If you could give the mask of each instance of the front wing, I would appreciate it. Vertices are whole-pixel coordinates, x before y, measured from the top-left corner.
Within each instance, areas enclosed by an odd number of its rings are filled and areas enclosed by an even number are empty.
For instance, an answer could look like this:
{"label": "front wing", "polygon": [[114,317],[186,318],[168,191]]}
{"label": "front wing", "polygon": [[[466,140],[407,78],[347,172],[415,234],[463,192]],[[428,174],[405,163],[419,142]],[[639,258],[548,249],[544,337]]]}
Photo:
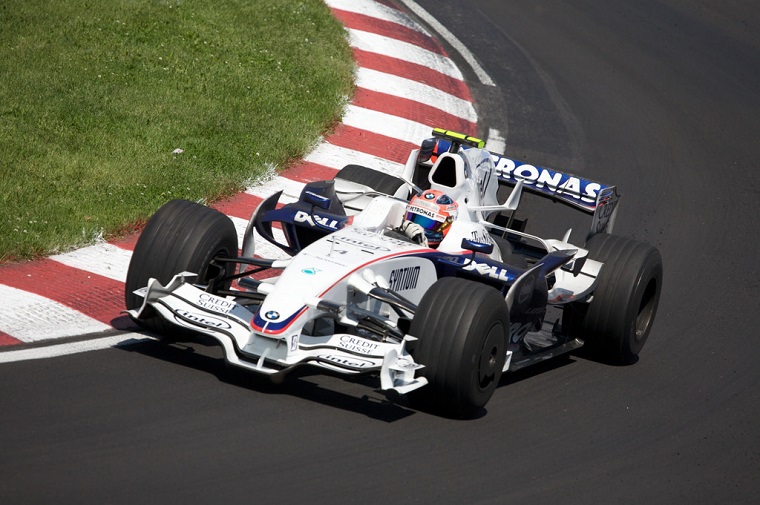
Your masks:
{"label": "front wing", "polygon": [[[135,293],[144,297],[142,307],[127,312],[134,318],[159,317],[177,326],[210,336],[221,344],[226,359],[230,364],[269,376],[282,375],[299,366],[312,365],[343,375],[375,374],[380,376],[381,390],[391,390],[404,394],[426,385],[428,381],[423,377],[415,377],[416,372],[422,368],[406,350],[406,343],[415,339],[407,334],[401,342],[381,342],[351,334],[340,333],[315,337],[295,332],[276,337],[260,334],[251,329],[252,312],[232,299],[211,294],[195,286],[198,275],[188,272],[176,275],[165,287],[152,278],[148,285]],[[316,310],[316,304],[308,310]]]}

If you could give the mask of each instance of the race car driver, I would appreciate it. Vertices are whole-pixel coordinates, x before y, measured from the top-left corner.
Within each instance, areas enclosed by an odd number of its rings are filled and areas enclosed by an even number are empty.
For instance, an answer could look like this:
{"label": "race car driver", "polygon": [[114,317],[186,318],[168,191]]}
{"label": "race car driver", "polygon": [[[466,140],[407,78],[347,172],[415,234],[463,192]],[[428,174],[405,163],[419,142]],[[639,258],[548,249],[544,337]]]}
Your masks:
{"label": "race car driver", "polygon": [[458,210],[458,204],[447,195],[439,190],[428,189],[412,198],[406,208],[405,220],[397,230],[416,243],[436,249],[448,232],[453,221],[457,218]]}

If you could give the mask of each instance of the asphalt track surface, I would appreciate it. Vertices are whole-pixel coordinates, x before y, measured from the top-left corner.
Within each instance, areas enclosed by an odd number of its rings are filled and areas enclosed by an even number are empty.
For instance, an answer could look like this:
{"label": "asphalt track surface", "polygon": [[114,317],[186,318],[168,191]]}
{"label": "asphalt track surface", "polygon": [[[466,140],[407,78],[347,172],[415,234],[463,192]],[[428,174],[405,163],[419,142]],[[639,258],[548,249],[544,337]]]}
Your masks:
{"label": "asphalt track surface", "polygon": [[[639,362],[629,367],[608,367],[577,355],[551,361],[538,368],[506,377],[482,417],[463,422],[389,403],[365,384],[317,376],[297,378],[278,386],[224,366],[216,347],[200,343],[165,346],[151,341],[128,347],[0,366],[0,503],[358,503],[755,503],[760,489],[760,372],[756,325],[758,277],[757,256],[760,131],[760,12],[751,2],[723,2],[715,9],[706,2],[602,1],[545,2],[495,1],[419,1],[473,51],[499,87],[495,90],[470,81],[482,124],[502,129],[512,156],[619,184],[624,196],[616,231],[658,245],[665,263],[665,285],[655,326]],[[564,209],[546,210],[550,229]]]}

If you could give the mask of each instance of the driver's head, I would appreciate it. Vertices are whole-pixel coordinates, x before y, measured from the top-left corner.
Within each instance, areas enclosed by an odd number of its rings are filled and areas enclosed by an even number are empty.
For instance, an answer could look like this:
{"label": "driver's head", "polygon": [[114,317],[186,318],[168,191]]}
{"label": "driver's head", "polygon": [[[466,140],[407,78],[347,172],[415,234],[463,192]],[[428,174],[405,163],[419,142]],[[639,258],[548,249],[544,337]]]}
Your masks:
{"label": "driver's head", "polygon": [[452,222],[457,218],[458,204],[442,191],[428,189],[412,198],[407,207],[406,220],[413,222],[421,226],[424,230],[430,247],[437,247],[446,235]]}

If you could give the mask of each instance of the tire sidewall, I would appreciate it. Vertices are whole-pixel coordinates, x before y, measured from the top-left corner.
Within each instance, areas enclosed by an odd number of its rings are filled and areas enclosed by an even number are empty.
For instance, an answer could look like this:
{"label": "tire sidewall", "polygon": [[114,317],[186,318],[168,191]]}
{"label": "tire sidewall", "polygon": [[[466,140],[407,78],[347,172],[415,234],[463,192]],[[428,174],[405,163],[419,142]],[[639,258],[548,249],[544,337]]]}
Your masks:
{"label": "tire sidewall", "polygon": [[[586,246],[589,251],[589,258],[603,263],[597,279],[597,284],[590,304],[572,303],[565,307],[568,333],[585,341],[587,349],[603,361],[618,364],[627,364],[635,362],[649,335],[655,317],[662,284],[662,260],[658,250],[647,244],[615,235],[599,234],[590,238]],[[643,319],[639,317],[642,302],[645,298],[648,302],[644,309],[647,315]],[[641,324],[646,318],[646,325]]]}
{"label": "tire sidewall", "polygon": [[410,333],[419,339],[413,351],[413,357],[426,367],[421,373],[429,380],[428,394],[442,409],[461,416],[470,415],[488,402],[499,382],[506,357],[509,332],[509,319],[506,303],[500,293],[492,287],[472,281],[456,278],[443,278],[432,285],[423,297],[411,325]]}

